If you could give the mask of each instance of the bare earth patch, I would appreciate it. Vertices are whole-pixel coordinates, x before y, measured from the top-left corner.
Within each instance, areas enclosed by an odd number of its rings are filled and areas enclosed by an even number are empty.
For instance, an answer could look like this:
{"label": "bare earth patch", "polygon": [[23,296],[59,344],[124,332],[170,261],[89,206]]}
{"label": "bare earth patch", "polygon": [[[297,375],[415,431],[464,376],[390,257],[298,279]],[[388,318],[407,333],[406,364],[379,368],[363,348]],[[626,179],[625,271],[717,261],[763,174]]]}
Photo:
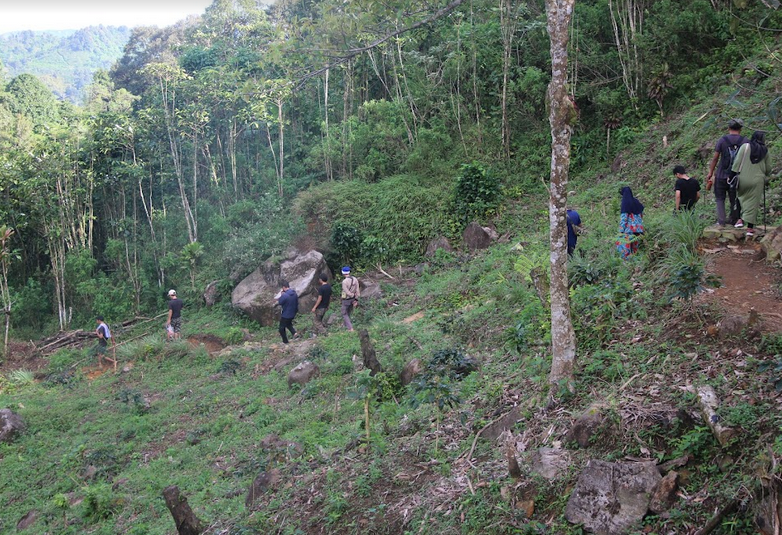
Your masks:
{"label": "bare earth patch", "polygon": [[722,287],[708,290],[697,297],[697,302],[717,304],[726,314],[735,313],[746,316],[753,307],[758,312],[762,321],[761,332],[782,332],[782,297],[779,290],[782,275],[777,268],[765,261],[759,244],[755,242],[724,245],[714,242],[703,242],[702,248],[707,260],[709,272],[720,277],[722,281]]}

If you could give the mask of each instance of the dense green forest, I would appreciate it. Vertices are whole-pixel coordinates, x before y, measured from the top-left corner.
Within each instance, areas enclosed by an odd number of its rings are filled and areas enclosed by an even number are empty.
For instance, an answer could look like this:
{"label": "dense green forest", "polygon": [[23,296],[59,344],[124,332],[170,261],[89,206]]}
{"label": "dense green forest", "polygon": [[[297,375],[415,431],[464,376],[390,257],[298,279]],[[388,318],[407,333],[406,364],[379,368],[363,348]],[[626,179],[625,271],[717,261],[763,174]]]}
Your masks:
{"label": "dense green forest", "polygon": [[99,26],[83,28],[77,31],[37,32],[29,31],[8,33],[0,36],[0,71],[11,78],[25,73],[35,75],[59,99],[79,104],[83,101],[84,89],[92,83],[94,73],[100,69],[107,69],[121,56],[125,45],[130,36],[131,30],[126,27],[110,27]]}
{"label": "dense green forest", "polygon": [[[552,331],[543,275],[547,272],[551,141],[547,88],[552,75],[544,2],[279,0],[269,7],[250,0],[215,0],[202,16],[167,28],[135,28],[117,62],[94,75],[81,103],[70,102],[29,72],[4,78],[0,95],[0,293],[12,341],[35,340],[58,331],[93,328],[98,313],[112,325],[161,313],[170,287],[188,302],[185,334],[250,344],[225,355],[128,331],[119,359],[136,367],[88,379],[75,370],[90,358],[85,352],[64,351],[47,358],[42,386],[23,374],[0,376],[0,405],[20,408],[34,432],[0,451],[10,504],[0,526],[9,529],[29,510],[50,533],[163,533],[173,526],[159,495],[164,486],[178,481],[213,533],[542,533],[575,535],[583,529],[564,518],[565,503],[590,456],[611,460],[643,458],[683,466],[680,499],[672,509],[646,516],[636,533],[691,533],[716,517],[717,533],[754,533],[757,480],[779,480],[779,401],[765,379],[771,362],[780,389],[782,335],[705,339],[703,333],[721,314],[694,298],[711,281],[696,244],[714,209],[703,201],[692,218],[672,218],[671,167],[679,162],[700,179],[729,118],[743,117],[748,129],[767,129],[776,172],[779,168],[782,13],[763,3],[732,0],[577,0],[571,26],[567,91],[573,104],[569,195],[588,228],[568,268],[580,366],[574,391],[547,385]],[[354,333],[335,330],[288,350],[268,344],[276,335],[231,308],[231,290],[261,264],[283,258],[290,247],[322,250],[333,272],[348,262],[359,275],[384,274],[386,297],[357,311],[357,323],[368,327],[388,374],[355,371],[363,349]],[[557,479],[519,478],[513,453],[572,444],[563,429],[594,402],[605,418],[589,441],[567,451],[572,461]],[[613,248],[619,185],[632,185],[647,206],[649,228],[641,254],[623,263]],[[688,417],[698,403],[693,383],[709,383],[730,401],[722,417],[743,434],[719,445],[707,426]],[[456,244],[471,220],[497,229],[500,244],[474,256],[444,251],[425,258],[428,243],[441,236]],[[301,388],[286,383],[282,370],[305,358],[318,363],[322,376]],[[497,449],[480,434],[511,412],[516,419],[507,443]],[[272,474],[259,505],[245,504],[243,492],[257,473]],[[423,373],[405,390],[394,376],[413,356],[423,360]],[[782,196],[772,187],[763,214],[778,225]],[[218,306],[203,306],[204,288],[215,282]]]}
{"label": "dense green forest", "polygon": [[[95,77],[82,107],[59,100],[35,77],[24,73],[5,81],[0,102],[2,221],[15,232],[7,244],[12,329],[43,332],[91,317],[98,310],[113,319],[157,309],[168,286],[186,287],[196,295],[207,281],[224,280],[224,289],[287,246],[307,222],[329,250],[359,264],[418,260],[431,237],[457,237],[470,217],[486,220],[501,209],[500,196],[511,201],[542,189],[548,174],[549,140],[545,93],[548,77],[548,42],[542,3],[464,3],[389,6],[372,3],[285,2],[263,10],[252,2],[215,2],[198,21],[162,29],[135,28],[119,61]],[[597,2],[578,2],[572,29],[570,91],[580,113],[573,139],[573,172],[604,167],[631,141],[667,113],[693,105],[694,96],[724,82],[749,53],[774,43],[777,13],[759,5],[740,7],[731,2]],[[462,164],[475,162],[497,193],[488,203],[453,195]],[[757,64],[757,77],[766,76],[767,66]],[[719,122],[725,118],[713,113],[703,121]]]}

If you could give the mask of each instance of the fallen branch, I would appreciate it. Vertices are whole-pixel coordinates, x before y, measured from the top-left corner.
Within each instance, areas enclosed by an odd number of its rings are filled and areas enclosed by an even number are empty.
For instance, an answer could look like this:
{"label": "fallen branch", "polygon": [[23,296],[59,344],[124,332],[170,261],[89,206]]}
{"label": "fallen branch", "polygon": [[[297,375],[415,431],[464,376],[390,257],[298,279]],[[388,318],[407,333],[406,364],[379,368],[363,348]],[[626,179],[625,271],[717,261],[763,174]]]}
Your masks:
{"label": "fallen branch", "polygon": [[738,500],[733,500],[726,506],[717,512],[704,527],[696,531],[694,535],[706,535],[710,533],[721,524],[722,521],[725,516],[734,512],[737,508],[739,503]]}

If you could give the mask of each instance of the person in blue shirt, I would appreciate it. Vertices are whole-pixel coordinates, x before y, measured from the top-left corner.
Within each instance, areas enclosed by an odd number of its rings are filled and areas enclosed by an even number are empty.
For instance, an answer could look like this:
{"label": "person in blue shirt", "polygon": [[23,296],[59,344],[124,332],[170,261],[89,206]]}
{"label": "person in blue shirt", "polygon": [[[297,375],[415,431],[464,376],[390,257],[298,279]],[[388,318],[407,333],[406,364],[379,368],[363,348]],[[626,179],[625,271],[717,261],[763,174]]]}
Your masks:
{"label": "person in blue shirt", "polygon": [[576,248],[578,233],[580,232],[581,220],[579,214],[574,210],[568,209],[566,217],[567,221],[568,241],[568,255],[572,256]]}
{"label": "person in blue shirt", "polygon": [[298,294],[290,286],[288,282],[284,280],[280,282],[282,290],[281,295],[276,299],[282,310],[279,326],[279,331],[283,344],[289,343],[286,333],[286,328],[291,334],[292,338],[297,337],[297,332],[293,326],[293,321],[298,311]]}

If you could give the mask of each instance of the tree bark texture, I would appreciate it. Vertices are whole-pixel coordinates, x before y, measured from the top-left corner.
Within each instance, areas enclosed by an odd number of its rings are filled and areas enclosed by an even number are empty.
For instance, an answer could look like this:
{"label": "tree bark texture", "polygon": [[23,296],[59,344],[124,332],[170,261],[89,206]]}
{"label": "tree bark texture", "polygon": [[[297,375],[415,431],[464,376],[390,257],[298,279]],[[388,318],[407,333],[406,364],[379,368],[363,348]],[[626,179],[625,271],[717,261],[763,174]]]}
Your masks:
{"label": "tree bark texture", "polygon": [[190,507],[185,496],[183,496],[177,486],[170,486],[163,490],[163,496],[165,500],[166,504],[174,519],[178,534],[181,535],[199,535],[204,531],[201,522],[196,516]]}
{"label": "tree bark texture", "polygon": [[549,382],[553,388],[565,382],[569,390],[573,391],[573,376],[576,354],[575,336],[570,313],[567,272],[567,228],[566,224],[567,192],[572,126],[576,116],[574,106],[567,92],[567,78],[569,27],[572,17],[575,0],[546,0],[547,22],[550,44],[552,75],[548,90],[549,113],[552,141],[549,215],[550,223],[550,263],[551,269],[550,292],[552,352],[552,363]]}

